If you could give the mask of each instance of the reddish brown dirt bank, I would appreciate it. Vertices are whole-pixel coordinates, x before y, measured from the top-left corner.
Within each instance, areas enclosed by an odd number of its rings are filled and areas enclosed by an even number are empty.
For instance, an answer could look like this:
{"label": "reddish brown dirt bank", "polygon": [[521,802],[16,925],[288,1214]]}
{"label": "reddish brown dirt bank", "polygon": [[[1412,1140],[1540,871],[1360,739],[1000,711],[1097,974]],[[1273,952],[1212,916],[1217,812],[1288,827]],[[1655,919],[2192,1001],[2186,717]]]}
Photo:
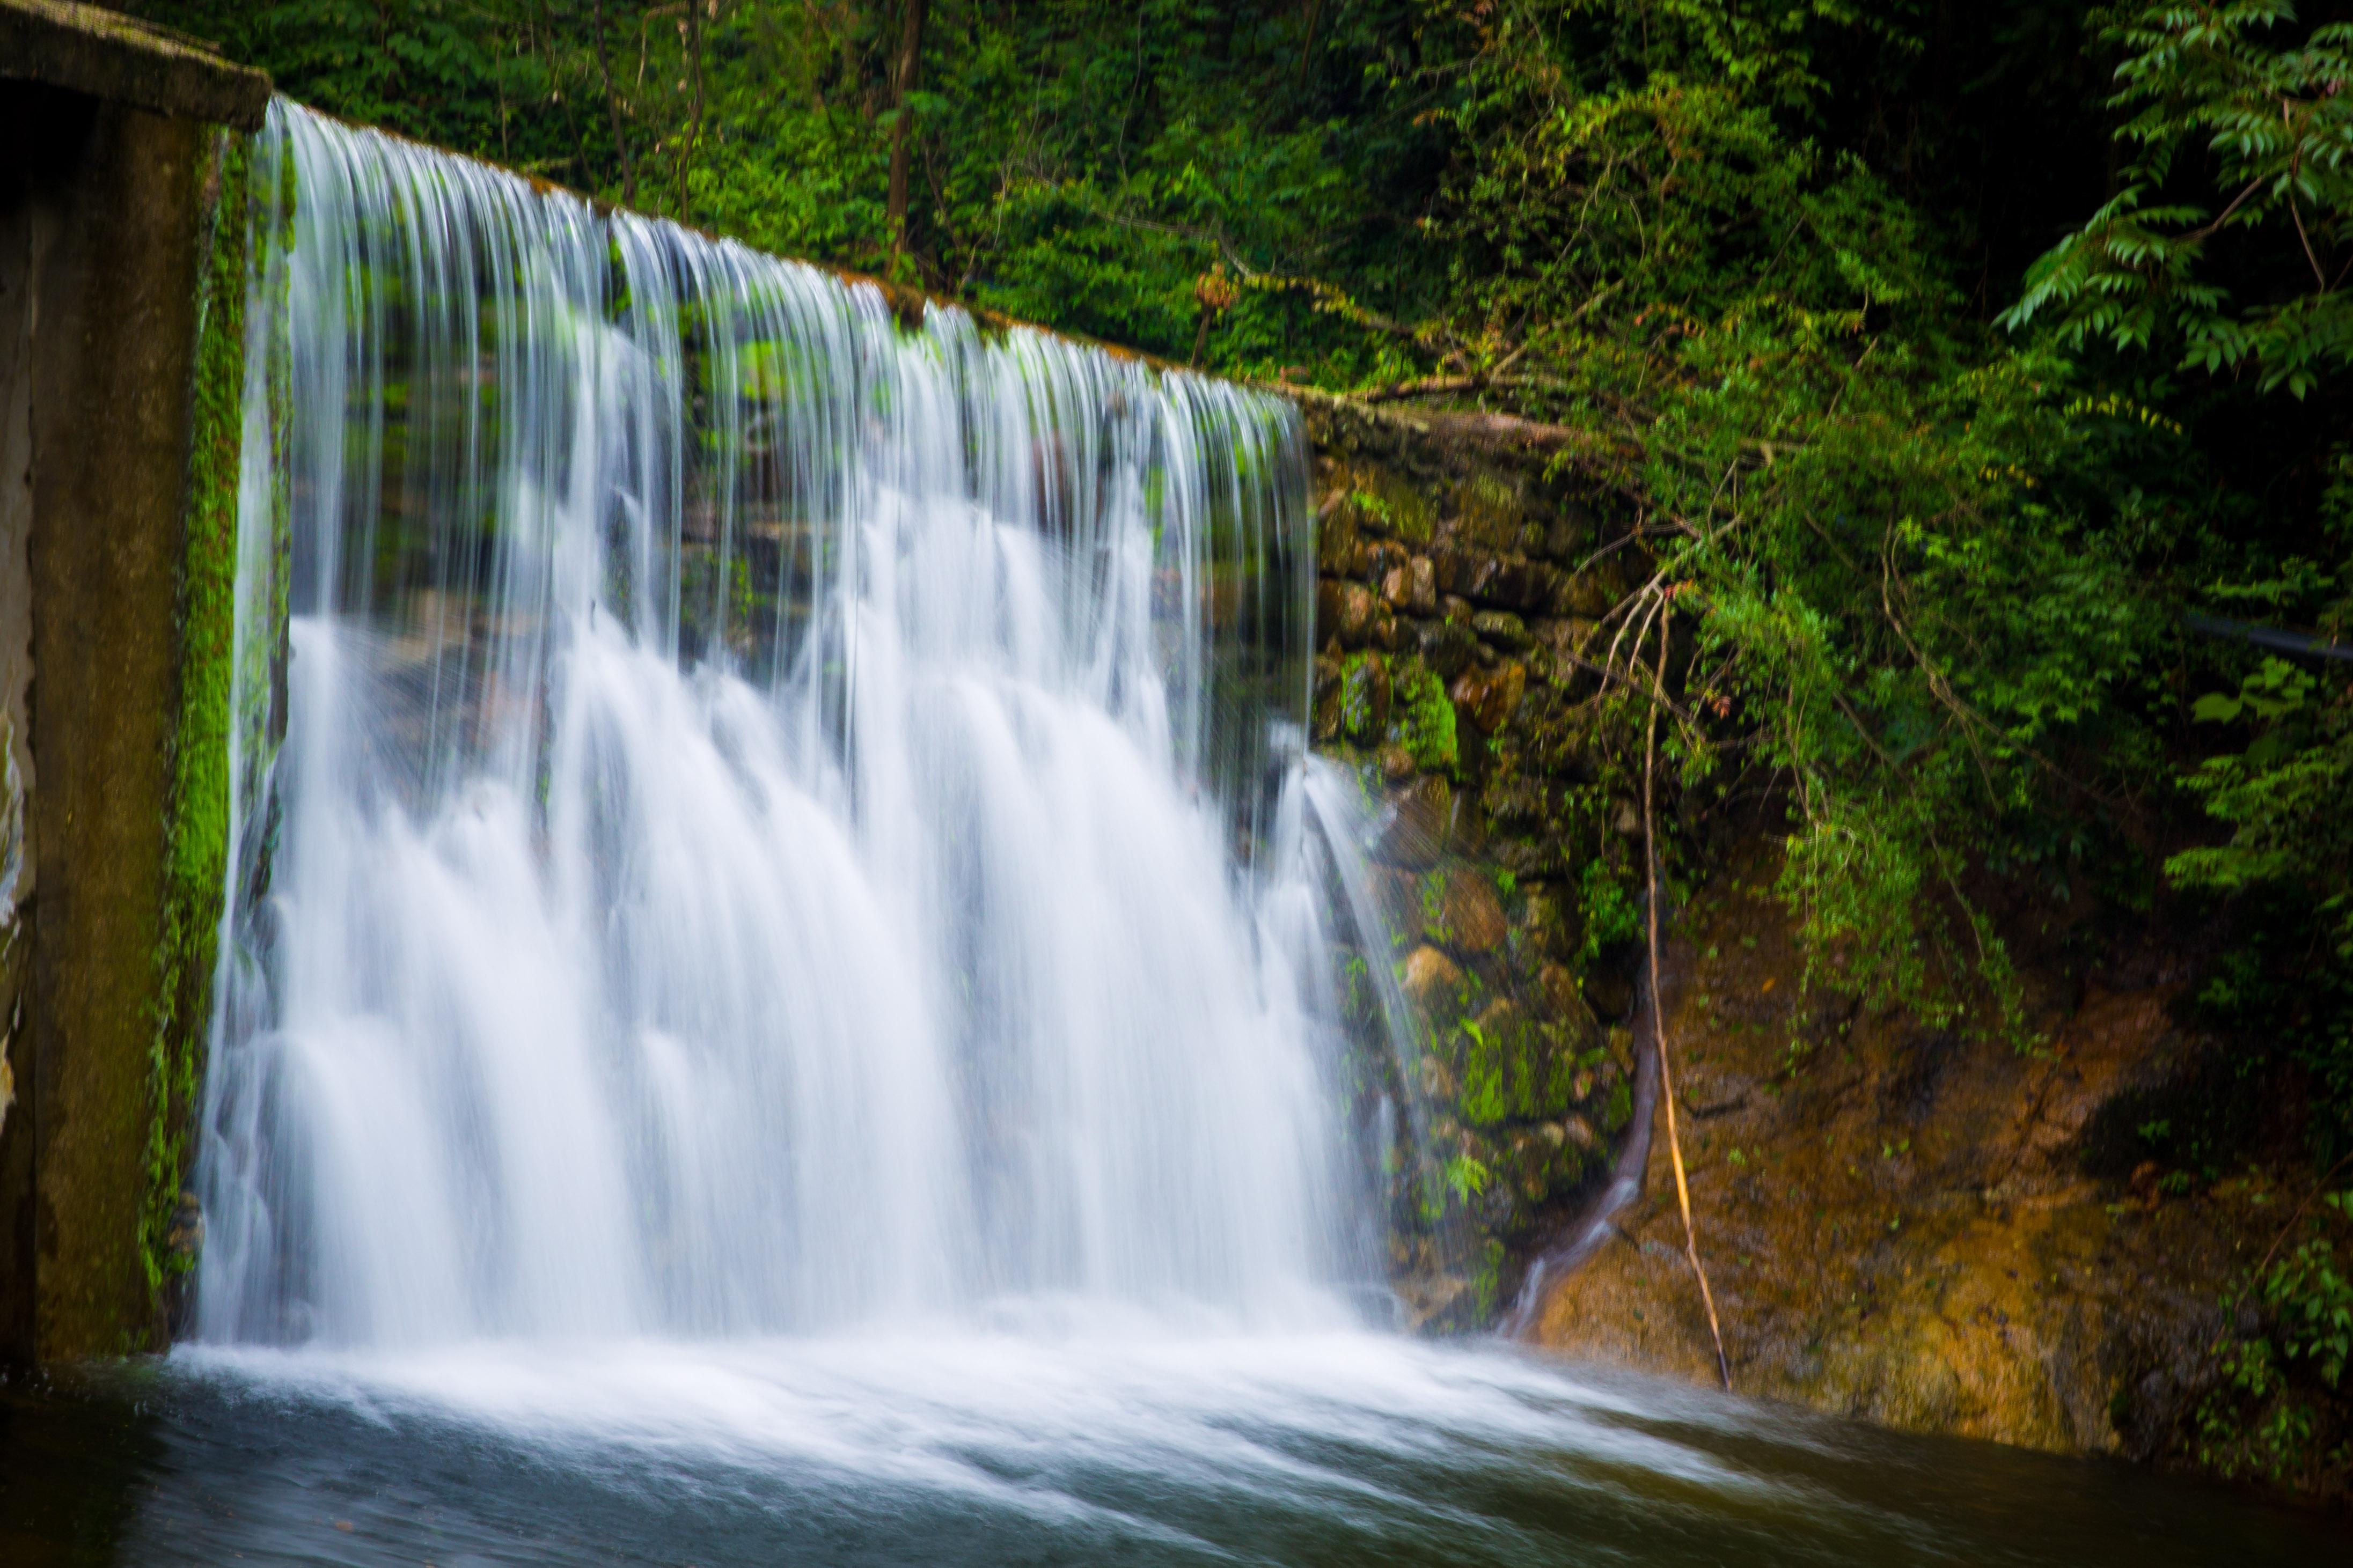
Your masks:
{"label": "reddish brown dirt bank", "polygon": [[[2251,1174],[2163,1192],[2153,1166],[2135,1167],[2133,1120],[2170,1095],[2194,1093],[2211,1047],[2179,1022],[2185,973],[2158,958],[2116,963],[2064,990],[2047,982],[2033,1011],[2047,1048],[2031,1054],[1799,994],[1801,968],[1783,908],[1766,890],[1775,865],[1758,853],[1715,882],[1684,913],[1664,958],[1665,996],[1692,1193],[1737,1390],[1922,1431],[1953,1432],[2049,1450],[2188,1458],[2192,1411],[2211,1372],[2223,1288],[2269,1244],[2297,1195]],[[1652,1149],[1643,1196],[1618,1215],[1615,1237],[1546,1300],[1532,1337],[1552,1350],[1715,1382],[1715,1363],[1683,1244],[1662,1130]]]}

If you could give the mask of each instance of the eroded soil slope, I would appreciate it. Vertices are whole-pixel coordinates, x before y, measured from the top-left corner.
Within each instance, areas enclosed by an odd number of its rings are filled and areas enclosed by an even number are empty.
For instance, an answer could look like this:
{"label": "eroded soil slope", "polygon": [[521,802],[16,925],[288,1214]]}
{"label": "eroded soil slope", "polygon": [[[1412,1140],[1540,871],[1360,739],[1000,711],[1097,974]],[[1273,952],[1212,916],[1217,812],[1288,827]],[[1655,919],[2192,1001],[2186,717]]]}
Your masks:
{"label": "eroded soil slope", "polygon": [[[2043,1048],[2032,1052],[1799,994],[1801,968],[1783,908],[1767,891],[1775,863],[1760,850],[1707,889],[1683,915],[1664,956],[1665,996],[1694,1201],[1737,1389],[1921,1431],[1957,1432],[2038,1448],[2195,1460],[2198,1403],[2213,1386],[2224,1289],[2267,1249],[2307,1192],[2246,1164],[2218,1174],[2168,1171],[2145,1157],[2156,1124],[2224,1092],[2218,1046],[2184,1022],[2188,966],[2147,943],[2063,982],[2041,975],[2030,988]],[[1556,1351],[1714,1381],[1715,1359],[1688,1266],[1663,1133],[1654,1141],[1643,1197],[1619,1215],[1617,1235],[1546,1302],[1534,1337]]]}

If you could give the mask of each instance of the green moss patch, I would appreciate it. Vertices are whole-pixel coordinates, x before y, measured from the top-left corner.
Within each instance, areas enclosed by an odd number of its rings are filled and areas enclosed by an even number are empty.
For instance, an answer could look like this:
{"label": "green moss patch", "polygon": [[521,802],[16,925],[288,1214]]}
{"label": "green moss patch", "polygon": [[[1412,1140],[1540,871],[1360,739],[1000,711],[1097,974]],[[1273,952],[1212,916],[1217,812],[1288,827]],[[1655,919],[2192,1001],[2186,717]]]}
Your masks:
{"label": "green moss patch", "polygon": [[1454,775],[1461,757],[1454,708],[1438,674],[1416,659],[1393,679],[1391,703],[1392,725],[1395,735],[1422,771]]}
{"label": "green moss patch", "polygon": [[223,131],[210,143],[206,179],[211,248],[198,279],[198,331],[179,615],[180,684],[166,822],[164,900],[156,953],[155,1021],[150,1055],[152,1101],[140,1245],[149,1287],[160,1300],[171,1280],[194,1267],[193,1248],[174,1219],[191,1154],[226,881],[230,806],[229,749],[235,643],[235,582],[248,271],[248,140]]}

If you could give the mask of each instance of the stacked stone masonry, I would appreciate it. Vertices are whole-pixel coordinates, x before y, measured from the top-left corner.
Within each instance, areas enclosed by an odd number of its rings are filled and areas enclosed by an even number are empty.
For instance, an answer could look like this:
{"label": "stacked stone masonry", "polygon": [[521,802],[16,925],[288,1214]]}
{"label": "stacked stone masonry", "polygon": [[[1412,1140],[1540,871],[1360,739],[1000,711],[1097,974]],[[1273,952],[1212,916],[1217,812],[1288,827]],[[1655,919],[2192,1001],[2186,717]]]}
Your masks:
{"label": "stacked stone masonry", "polygon": [[1314,450],[1319,557],[1314,735],[1318,751],[1353,768],[1385,824],[1372,858],[1396,945],[1391,963],[1419,1023],[1417,1083],[1381,1086],[1418,1111],[1423,1158],[1391,1160],[1391,1276],[1419,1327],[1484,1327],[1508,1304],[1521,1268],[1597,1184],[1631,1111],[1631,996],[1620,932],[1588,918],[1625,879],[1636,821],[1599,695],[1597,628],[1625,591],[1631,552],[1615,548],[1604,499],[1541,455],[1488,440],[1443,416],[1400,416],[1314,397],[1303,400]]}

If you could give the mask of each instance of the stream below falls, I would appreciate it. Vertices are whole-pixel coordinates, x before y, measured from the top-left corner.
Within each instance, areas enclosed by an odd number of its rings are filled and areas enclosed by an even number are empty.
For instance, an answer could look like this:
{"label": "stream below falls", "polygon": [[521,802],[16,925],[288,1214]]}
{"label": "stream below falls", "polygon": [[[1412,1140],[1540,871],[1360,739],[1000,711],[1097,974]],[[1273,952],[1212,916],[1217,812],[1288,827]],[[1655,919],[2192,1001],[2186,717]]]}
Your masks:
{"label": "stream below falls", "polygon": [[1032,1321],[929,1334],[726,1344],[459,1349],[396,1357],[206,1351],[0,1395],[0,1560],[16,1568],[125,1563],[541,1565],[1124,1564],[1775,1565],[2282,1565],[2343,1562],[2343,1522],[2274,1508],[2219,1487],[1965,1440],[1917,1438],[1636,1377],[1548,1364],[1505,1350],[1435,1346],[1366,1332],[1230,1337]]}
{"label": "stream below falls", "polygon": [[227,898],[197,1142],[202,1241],[171,1354],[0,1386],[0,1563],[2317,1563],[2340,1540],[2306,1517],[2119,1468],[1869,1430],[1472,1342],[1438,1344],[1397,1332],[1388,1235],[1404,1173],[1433,1168],[1417,1063],[1361,853],[1381,826],[1377,792],[1304,752],[1314,566],[1304,437],[1288,402],[944,309],[902,322],[875,290],[279,103],[252,150]]}

